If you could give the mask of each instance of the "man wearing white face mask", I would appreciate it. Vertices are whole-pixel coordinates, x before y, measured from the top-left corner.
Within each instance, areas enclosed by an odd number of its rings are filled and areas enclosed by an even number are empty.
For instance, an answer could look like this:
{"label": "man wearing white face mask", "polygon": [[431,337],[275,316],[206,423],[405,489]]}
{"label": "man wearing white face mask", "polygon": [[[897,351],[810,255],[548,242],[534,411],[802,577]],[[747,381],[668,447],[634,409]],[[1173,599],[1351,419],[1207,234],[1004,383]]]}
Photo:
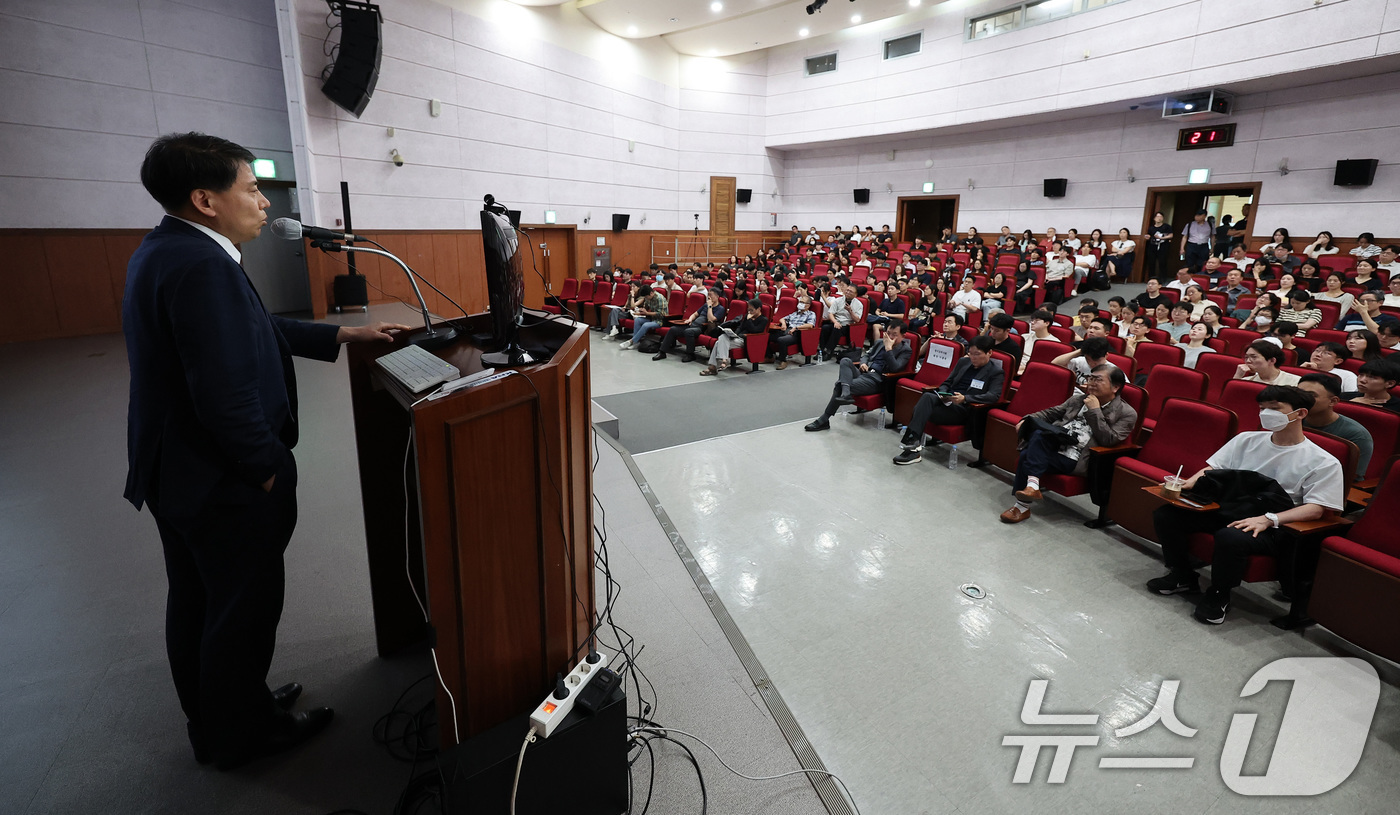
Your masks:
{"label": "man wearing white face mask", "polygon": [[1275,480],[1295,505],[1284,511],[1226,522],[1218,511],[1199,512],[1169,503],[1154,511],[1154,526],[1169,573],[1146,583],[1149,590],[1162,595],[1199,592],[1199,577],[1191,566],[1189,539],[1194,532],[1213,532],[1212,585],[1195,608],[1195,619],[1208,624],[1222,624],[1229,608],[1231,591],[1242,582],[1251,555],[1278,555],[1279,527],[1288,523],[1317,519],[1328,509],[1340,511],[1344,506],[1345,490],[1340,462],[1304,436],[1303,422],[1316,401],[1312,393],[1294,386],[1267,386],[1257,396],[1263,430],[1238,434],[1207,459],[1207,466],[1187,479],[1182,489],[1190,491],[1208,470],[1246,470]]}
{"label": "man wearing white face mask", "polygon": [[797,299],[797,310],[786,315],[778,321],[778,327],[772,333],[772,341],[777,362],[776,370],[784,370],[788,364],[786,358],[789,347],[800,344],[799,330],[815,330],[815,315],[810,308],[810,299],[803,291]]}

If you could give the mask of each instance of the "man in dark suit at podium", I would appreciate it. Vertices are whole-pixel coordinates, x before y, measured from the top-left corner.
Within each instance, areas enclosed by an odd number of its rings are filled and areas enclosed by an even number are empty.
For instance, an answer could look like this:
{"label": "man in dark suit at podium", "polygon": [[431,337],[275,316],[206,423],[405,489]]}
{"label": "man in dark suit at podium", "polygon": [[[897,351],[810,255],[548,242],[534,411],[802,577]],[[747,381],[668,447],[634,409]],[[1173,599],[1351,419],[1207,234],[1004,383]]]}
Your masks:
{"label": "man in dark suit at podium", "polygon": [[161,137],[150,147],[141,169],[142,184],[169,214],[145,238],[130,261],[123,304],[123,322],[131,373],[128,431],[129,471],[124,496],[140,509],[144,502],[156,521],[164,549],[169,586],[166,629],[168,658],[197,760],[231,770],[255,758],[295,746],[323,729],[333,716],[330,707],[294,714],[288,712],[302,688],[294,683],[271,692],[266,684],[285,592],[283,554],[295,527],[297,468],[291,450],[298,438],[296,391],[292,355],[335,361],[342,341],[391,340],[390,331],[407,327],[380,323],[362,327],[341,327],[288,320],[268,314],[240,265],[239,244],[259,236],[269,201],[260,194],[247,149],[217,137],[188,133]]}

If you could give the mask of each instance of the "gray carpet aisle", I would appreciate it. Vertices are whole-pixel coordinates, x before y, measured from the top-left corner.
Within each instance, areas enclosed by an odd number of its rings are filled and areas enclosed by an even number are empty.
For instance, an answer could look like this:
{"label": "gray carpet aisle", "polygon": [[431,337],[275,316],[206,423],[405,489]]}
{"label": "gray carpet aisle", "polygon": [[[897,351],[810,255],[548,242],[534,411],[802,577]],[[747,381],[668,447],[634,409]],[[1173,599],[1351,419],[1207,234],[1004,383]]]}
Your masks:
{"label": "gray carpet aisle", "polygon": [[761,366],[764,373],[748,375],[734,368],[715,377],[698,377],[703,365],[670,358],[651,365],[683,365],[696,371],[696,384],[651,389],[596,398],[597,403],[619,418],[620,443],[634,454],[819,416],[830,395],[839,370],[834,362],[776,371],[772,365]]}

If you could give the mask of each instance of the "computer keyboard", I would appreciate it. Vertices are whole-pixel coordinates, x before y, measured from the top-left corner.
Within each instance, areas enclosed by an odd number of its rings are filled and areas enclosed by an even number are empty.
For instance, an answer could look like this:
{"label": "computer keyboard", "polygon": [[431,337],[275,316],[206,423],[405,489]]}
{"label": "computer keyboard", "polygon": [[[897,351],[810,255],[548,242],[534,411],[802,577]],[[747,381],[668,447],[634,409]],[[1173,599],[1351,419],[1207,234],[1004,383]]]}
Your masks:
{"label": "computer keyboard", "polygon": [[416,394],[447,381],[459,379],[460,373],[457,368],[418,346],[408,345],[397,351],[377,358],[376,361],[383,370],[411,392]]}

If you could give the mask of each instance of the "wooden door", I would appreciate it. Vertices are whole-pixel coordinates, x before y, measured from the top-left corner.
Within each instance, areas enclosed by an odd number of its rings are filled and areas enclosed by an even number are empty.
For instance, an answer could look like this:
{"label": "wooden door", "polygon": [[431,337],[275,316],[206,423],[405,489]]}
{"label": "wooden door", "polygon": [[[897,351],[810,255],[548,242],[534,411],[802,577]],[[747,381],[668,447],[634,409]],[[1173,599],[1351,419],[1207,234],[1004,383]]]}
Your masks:
{"label": "wooden door", "polygon": [[580,270],[576,266],[574,254],[575,230],[570,227],[524,226],[522,230],[528,238],[528,247],[523,237],[521,246],[524,278],[525,306],[539,309],[545,303],[545,280],[549,283],[550,290],[557,293],[567,277],[580,275]]}
{"label": "wooden door", "polygon": [[728,256],[736,252],[734,242],[735,225],[736,177],[716,177],[712,176],[710,180],[711,195],[710,230],[711,235],[710,255]]}

